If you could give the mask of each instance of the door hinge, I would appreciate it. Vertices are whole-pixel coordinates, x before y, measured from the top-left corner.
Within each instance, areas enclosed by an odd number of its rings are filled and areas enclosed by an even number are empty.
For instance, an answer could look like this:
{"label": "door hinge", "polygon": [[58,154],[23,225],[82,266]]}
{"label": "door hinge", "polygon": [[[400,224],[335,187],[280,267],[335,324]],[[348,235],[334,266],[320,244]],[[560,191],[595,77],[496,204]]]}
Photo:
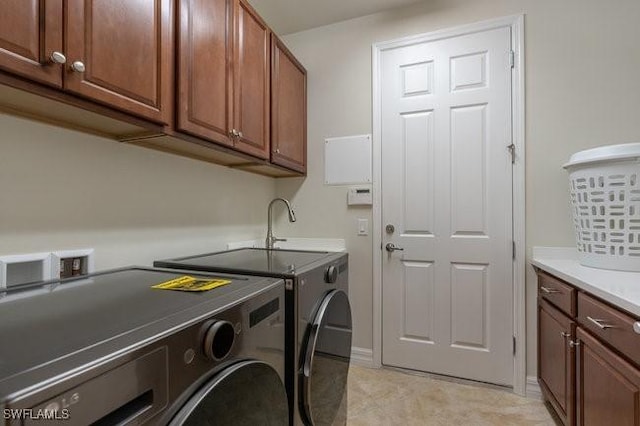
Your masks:
{"label": "door hinge", "polygon": [[509,53],[509,60],[510,68],[515,68],[515,53],[512,49]]}
{"label": "door hinge", "polygon": [[511,156],[511,160],[512,164],[515,164],[516,154],[516,147],[514,143],[511,143],[511,144],[507,146],[507,150],[508,150]]}
{"label": "door hinge", "polygon": [[512,339],[513,345],[513,355],[517,354],[516,353],[516,338],[517,337],[513,336],[513,341]]}
{"label": "door hinge", "polygon": [[516,258],[516,245],[515,241],[512,241],[512,259],[515,260]]}

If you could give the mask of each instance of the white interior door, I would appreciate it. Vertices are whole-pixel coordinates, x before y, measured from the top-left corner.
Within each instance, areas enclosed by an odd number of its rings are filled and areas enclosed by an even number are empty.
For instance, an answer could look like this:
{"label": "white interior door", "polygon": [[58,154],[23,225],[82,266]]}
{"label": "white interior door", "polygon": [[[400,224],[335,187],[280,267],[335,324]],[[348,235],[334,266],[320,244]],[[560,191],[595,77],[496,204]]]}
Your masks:
{"label": "white interior door", "polygon": [[512,165],[508,147],[511,143],[511,40],[509,27],[489,30],[386,50],[381,53],[381,113],[383,246],[390,242],[404,250],[388,252],[383,248],[382,263],[383,364],[505,385],[513,385],[512,206]]}

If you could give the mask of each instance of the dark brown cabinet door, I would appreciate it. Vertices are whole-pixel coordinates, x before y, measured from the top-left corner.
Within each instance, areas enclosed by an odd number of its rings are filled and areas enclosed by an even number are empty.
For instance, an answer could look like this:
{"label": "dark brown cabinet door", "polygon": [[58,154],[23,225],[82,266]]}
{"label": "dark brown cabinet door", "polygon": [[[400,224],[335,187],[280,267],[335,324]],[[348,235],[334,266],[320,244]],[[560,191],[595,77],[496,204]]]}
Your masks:
{"label": "dark brown cabinet door", "polygon": [[235,26],[234,79],[234,127],[239,133],[234,146],[240,151],[265,159],[269,159],[270,106],[270,31],[266,24],[245,0],[240,0],[236,3]]}
{"label": "dark brown cabinet door", "polygon": [[580,343],[578,353],[578,372],[577,385],[578,411],[577,415],[578,425],[614,425],[618,426],[633,425],[640,425],[640,371],[610,350],[582,329],[578,327],[577,336]]}
{"label": "dark brown cabinet door", "polygon": [[[57,52],[63,55],[63,0],[2,0],[2,10],[0,14],[0,68],[7,71],[45,83],[56,86],[62,86],[62,64],[54,62],[51,58],[53,53]],[[62,63],[63,57],[57,56],[56,60]]]}
{"label": "dark brown cabinet door", "polygon": [[171,90],[173,85],[172,76],[172,0],[67,0],[66,39],[67,64],[65,76],[65,89],[108,105],[162,123],[169,123],[172,107]]}
{"label": "dark brown cabinet door", "polygon": [[233,99],[231,66],[233,39],[233,0],[180,0],[178,11],[178,103],[177,126],[178,130],[227,145],[232,145],[232,140],[229,133],[232,128]]}
{"label": "dark brown cabinet door", "polygon": [[575,337],[575,323],[543,299],[539,299],[538,304],[538,379],[545,398],[549,401],[565,425],[573,425],[575,417],[575,351],[569,344]]}
{"label": "dark brown cabinet door", "polygon": [[306,70],[295,58],[275,35],[272,35],[271,122],[271,162],[303,173],[306,172],[306,123],[307,119],[306,98]]}

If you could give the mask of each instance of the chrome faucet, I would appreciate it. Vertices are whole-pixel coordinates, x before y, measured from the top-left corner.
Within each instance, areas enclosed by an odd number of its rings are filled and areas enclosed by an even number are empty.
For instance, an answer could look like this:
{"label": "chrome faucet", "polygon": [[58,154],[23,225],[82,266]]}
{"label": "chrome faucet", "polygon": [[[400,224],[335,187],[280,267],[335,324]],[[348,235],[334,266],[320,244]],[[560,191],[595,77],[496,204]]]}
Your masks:
{"label": "chrome faucet", "polygon": [[265,243],[265,247],[269,250],[272,250],[274,247],[274,243],[280,241],[286,241],[286,239],[277,238],[273,235],[272,226],[272,208],[274,204],[278,201],[284,202],[288,210],[289,222],[295,222],[296,220],[295,214],[293,210],[289,201],[283,198],[274,198],[270,203],[268,207],[268,224],[267,235]]}

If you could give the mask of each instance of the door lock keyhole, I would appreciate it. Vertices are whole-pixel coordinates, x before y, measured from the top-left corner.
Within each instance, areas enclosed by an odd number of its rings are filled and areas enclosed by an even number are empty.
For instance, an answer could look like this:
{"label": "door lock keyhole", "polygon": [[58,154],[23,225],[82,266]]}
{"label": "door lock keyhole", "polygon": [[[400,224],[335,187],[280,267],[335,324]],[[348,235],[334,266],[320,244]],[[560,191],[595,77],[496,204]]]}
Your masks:
{"label": "door lock keyhole", "polygon": [[391,234],[395,232],[395,227],[393,226],[395,225],[389,224],[385,227],[387,235],[388,234]]}

